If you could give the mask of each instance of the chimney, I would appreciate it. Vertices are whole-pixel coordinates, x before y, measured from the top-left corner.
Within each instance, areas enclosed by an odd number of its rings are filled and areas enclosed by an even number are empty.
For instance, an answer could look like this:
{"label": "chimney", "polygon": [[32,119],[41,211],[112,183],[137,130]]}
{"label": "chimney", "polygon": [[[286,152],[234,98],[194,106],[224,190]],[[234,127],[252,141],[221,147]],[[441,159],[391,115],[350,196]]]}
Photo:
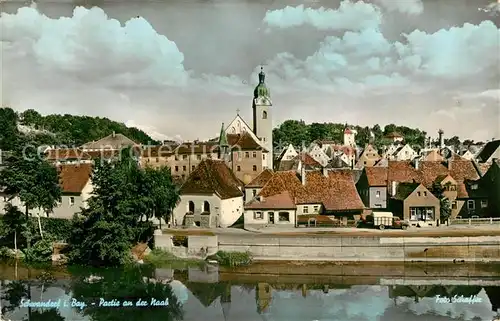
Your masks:
{"label": "chimney", "polygon": [[112,132],[112,137],[114,138],[116,135],[115,131]]}
{"label": "chimney", "polygon": [[447,169],[450,170],[452,169],[452,160],[450,159],[448,160],[447,161]]}
{"label": "chimney", "polygon": [[414,165],[416,170],[419,170],[419,159],[418,157],[414,159]]}
{"label": "chimney", "polygon": [[306,185],[306,175],[305,168],[304,164],[301,164],[301,179],[302,185]]}
{"label": "chimney", "polygon": [[442,149],[444,148],[444,131],[441,129],[440,128],[438,132],[439,136],[439,148]]}
{"label": "chimney", "polygon": [[325,167],[323,167],[322,170],[323,175],[328,178],[328,169]]}
{"label": "chimney", "polygon": [[397,182],[396,181],[392,181],[391,195],[394,196],[396,195]]}

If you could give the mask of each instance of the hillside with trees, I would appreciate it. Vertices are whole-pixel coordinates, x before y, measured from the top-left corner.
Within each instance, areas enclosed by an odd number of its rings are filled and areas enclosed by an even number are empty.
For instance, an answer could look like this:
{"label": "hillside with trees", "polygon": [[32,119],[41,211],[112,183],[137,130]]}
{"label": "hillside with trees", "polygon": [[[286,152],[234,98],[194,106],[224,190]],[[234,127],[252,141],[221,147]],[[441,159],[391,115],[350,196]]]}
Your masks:
{"label": "hillside with trees", "polygon": [[30,109],[20,113],[17,113],[10,108],[0,108],[0,145],[0,149],[5,150],[11,150],[20,143],[28,141],[32,143],[43,145],[59,145],[78,146],[90,141],[98,140],[113,133],[113,132],[122,134],[139,143],[146,144],[154,144],[158,143],[144,132],[136,128],[129,128],[125,124],[114,121],[107,118],[84,116],[76,116],[67,114],[61,115],[56,114],[43,116],[34,110]]}

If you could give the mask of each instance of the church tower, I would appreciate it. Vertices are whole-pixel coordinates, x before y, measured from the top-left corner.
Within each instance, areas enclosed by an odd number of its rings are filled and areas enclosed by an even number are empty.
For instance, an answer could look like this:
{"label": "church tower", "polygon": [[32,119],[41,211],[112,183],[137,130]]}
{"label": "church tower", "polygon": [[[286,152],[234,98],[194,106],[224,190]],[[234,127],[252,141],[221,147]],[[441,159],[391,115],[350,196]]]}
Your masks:
{"label": "church tower", "polygon": [[272,103],[270,97],[270,92],[265,83],[265,74],[261,66],[261,71],[259,74],[259,83],[254,90],[253,107],[253,128],[254,134],[258,137],[269,152],[266,158],[267,164],[262,164],[270,169],[273,169],[273,161],[274,157],[273,153],[272,120],[272,115],[271,111]]}

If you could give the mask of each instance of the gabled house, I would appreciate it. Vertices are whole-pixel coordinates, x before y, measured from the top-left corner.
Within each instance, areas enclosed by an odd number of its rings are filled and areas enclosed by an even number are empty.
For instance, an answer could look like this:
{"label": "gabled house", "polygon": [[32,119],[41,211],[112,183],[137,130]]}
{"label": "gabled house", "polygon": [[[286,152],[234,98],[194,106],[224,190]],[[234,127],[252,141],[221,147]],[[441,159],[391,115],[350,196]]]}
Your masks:
{"label": "gabled house", "polygon": [[199,226],[208,228],[221,227],[228,227],[235,223],[243,213],[243,183],[237,178],[224,161],[207,159],[202,161],[194,171],[189,176],[184,184],[180,187],[180,201],[174,210],[174,226]]}
{"label": "gabled house", "polygon": [[321,147],[314,143],[313,143],[310,148],[308,154],[311,157],[322,166],[327,166],[325,165],[329,163],[330,158]]}
{"label": "gabled house", "polygon": [[456,201],[452,203],[452,210],[456,212],[455,216],[451,218],[461,218],[484,217],[491,217],[488,212],[489,198],[488,191],[482,183],[481,185],[481,180],[466,180],[462,182],[459,182],[457,186],[457,194]]}
{"label": "gabled house", "polygon": [[293,160],[298,154],[298,153],[291,143],[280,153],[280,154],[277,159],[277,162],[280,162],[284,160]]}
{"label": "gabled house", "polygon": [[348,163],[343,160],[341,156],[333,156],[332,158],[325,167],[325,168],[330,169],[348,169],[352,167],[348,164]]}
{"label": "gabled house", "polygon": [[373,145],[369,144],[364,148],[364,149],[359,158],[356,165],[357,168],[370,167],[374,166],[381,158],[377,150]]}
{"label": "gabled house", "polygon": [[394,186],[394,196],[391,197],[389,208],[397,215],[402,215],[401,219],[408,220],[412,226],[424,225],[435,226],[439,226],[440,214],[440,200],[435,196],[421,183],[412,182],[410,183],[399,183]]}
{"label": "gabled house", "polygon": [[137,143],[125,136],[121,134],[113,132],[112,134],[105,137],[97,141],[89,142],[81,146],[82,151],[91,151],[112,150],[121,150],[128,147],[140,147]]}
{"label": "gabled house", "polygon": [[[59,218],[72,219],[75,214],[81,212],[81,208],[86,208],[88,199],[92,196],[93,187],[91,178],[92,172],[92,164],[65,164],[57,166],[59,177],[59,185],[61,189],[61,199],[51,213],[47,213],[40,209],[35,209],[29,212],[32,216],[37,216]],[[0,193],[0,213],[3,213],[7,202],[23,210],[24,206],[18,197],[8,200],[8,195]]]}
{"label": "gabled house", "polygon": [[296,227],[296,206],[294,200],[288,191],[283,191],[285,192],[267,197],[260,196],[252,200],[245,205],[244,224],[245,227],[261,228],[267,226]]}
{"label": "gabled house", "polygon": [[471,150],[467,149],[458,154],[464,159],[467,160],[471,160],[475,159],[475,155],[476,156]]}
{"label": "gabled house", "polygon": [[492,163],[495,158],[498,159],[500,158],[500,139],[498,140],[494,140],[487,143],[486,144],[481,150],[478,154],[476,158],[479,163]]}
{"label": "gabled house", "polygon": [[384,167],[365,167],[363,171],[359,180],[356,185],[360,196],[364,204],[367,208],[374,209],[387,209],[387,186],[388,168]]}
{"label": "gabled house", "polygon": [[295,171],[281,172],[276,172],[268,182],[262,189],[258,196],[264,197],[264,199],[284,192],[288,192],[294,201],[297,208],[297,216],[299,220],[302,215],[327,215],[333,219],[338,218],[355,218],[360,216],[364,209],[364,206],[357,192],[352,173],[340,170],[336,171],[328,171],[325,169],[321,171],[308,171],[302,170],[299,176]]}
{"label": "gabled house", "polygon": [[386,157],[390,160],[404,161],[408,160],[412,160],[418,156],[417,152],[408,144],[406,144],[399,147],[391,154]]}
{"label": "gabled house", "polygon": [[246,203],[250,201],[255,198],[260,191],[265,185],[272,177],[274,173],[271,169],[266,169],[260,173],[256,178],[252,180],[249,184],[245,185],[245,201]]}

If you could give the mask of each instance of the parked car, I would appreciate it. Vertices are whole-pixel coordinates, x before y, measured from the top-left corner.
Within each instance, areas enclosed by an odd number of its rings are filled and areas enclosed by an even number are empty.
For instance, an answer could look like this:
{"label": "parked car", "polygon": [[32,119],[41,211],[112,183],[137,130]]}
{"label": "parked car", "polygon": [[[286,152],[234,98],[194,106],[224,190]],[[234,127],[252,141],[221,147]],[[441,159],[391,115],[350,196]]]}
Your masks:
{"label": "parked car", "polygon": [[368,215],[363,219],[358,222],[357,226],[361,228],[377,228],[383,230],[387,228],[396,229],[402,229],[404,230],[408,228],[409,222],[400,219],[399,217],[395,216],[390,212],[373,212],[372,214]]}

